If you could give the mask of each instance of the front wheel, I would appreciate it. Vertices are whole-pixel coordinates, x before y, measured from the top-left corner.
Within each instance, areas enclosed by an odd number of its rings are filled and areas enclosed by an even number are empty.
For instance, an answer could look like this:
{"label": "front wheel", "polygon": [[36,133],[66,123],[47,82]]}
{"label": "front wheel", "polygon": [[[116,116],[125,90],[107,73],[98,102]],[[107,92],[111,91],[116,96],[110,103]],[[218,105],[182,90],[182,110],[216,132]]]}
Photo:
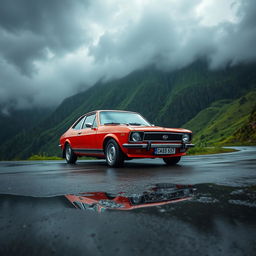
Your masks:
{"label": "front wheel", "polygon": [[144,201],[143,196],[139,195],[134,195],[136,196],[132,196],[130,199],[131,203],[134,205],[142,204]]}
{"label": "front wheel", "polygon": [[77,160],[77,156],[72,149],[70,145],[71,144],[67,144],[65,147],[65,158],[67,163],[70,164],[75,164]]}
{"label": "front wheel", "polygon": [[124,157],[123,153],[120,148],[116,141],[114,139],[110,139],[107,143],[105,149],[105,153],[107,164],[111,167],[119,167],[123,165],[124,161]]}
{"label": "front wheel", "polygon": [[174,165],[178,163],[180,161],[181,157],[180,156],[178,157],[171,157],[163,158],[163,160],[166,164],[167,165]]}

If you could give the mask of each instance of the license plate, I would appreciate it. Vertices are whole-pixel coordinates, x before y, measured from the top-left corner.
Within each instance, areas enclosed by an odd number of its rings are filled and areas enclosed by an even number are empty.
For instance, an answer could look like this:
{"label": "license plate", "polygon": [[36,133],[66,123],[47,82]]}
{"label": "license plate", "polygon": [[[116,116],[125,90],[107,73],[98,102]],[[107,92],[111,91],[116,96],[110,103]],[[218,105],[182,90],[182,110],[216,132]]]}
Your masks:
{"label": "license plate", "polygon": [[159,155],[176,154],[175,153],[175,148],[155,148],[154,154]]}

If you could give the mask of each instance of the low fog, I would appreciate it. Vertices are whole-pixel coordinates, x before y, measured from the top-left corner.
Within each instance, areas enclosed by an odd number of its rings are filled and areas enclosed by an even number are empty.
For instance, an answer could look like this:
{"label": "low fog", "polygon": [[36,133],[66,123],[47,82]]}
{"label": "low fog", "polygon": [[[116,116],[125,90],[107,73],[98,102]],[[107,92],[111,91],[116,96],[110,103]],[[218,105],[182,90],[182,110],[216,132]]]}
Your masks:
{"label": "low fog", "polygon": [[79,0],[75,1],[63,0],[0,0],[0,102],[2,113],[7,113],[10,108],[20,109],[33,107],[54,106],[60,103],[63,99],[91,86],[99,80],[109,80],[122,77],[135,70],[151,65],[164,70],[174,70],[182,68],[201,58],[207,59],[209,69],[220,69],[224,67],[255,61],[256,57],[256,2],[252,0],[148,0],[141,1],[135,0],[126,1],[122,0]]}

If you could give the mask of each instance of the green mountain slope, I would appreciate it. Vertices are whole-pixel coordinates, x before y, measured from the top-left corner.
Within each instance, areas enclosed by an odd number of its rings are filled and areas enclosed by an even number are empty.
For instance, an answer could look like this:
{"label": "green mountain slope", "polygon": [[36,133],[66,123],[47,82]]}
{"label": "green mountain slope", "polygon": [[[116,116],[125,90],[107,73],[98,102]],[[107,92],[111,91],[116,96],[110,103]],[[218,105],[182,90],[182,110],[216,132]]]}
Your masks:
{"label": "green mountain slope", "polygon": [[[245,131],[249,130],[248,123],[249,121],[249,125],[253,120],[247,121],[251,115],[251,119],[255,118],[251,112],[255,105],[256,91],[253,91],[236,100],[223,100],[214,102],[211,106],[201,111],[191,120],[183,125],[186,127],[194,131],[194,142],[200,145],[223,144],[227,144],[228,142],[241,143],[246,143],[246,139],[242,137],[245,135]],[[240,129],[244,126],[244,132]],[[238,135],[238,129],[240,132]],[[234,137],[235,133],[237,135]],[[250,131],[252,132],[252,128]]]}
{"label": "green mountain slope", "polygon": [[15,110],[10,110],[8,114],[6,114],[0,113],[0,138],[1,144],[8,140],[18,133],[21,133],[26,131],[30,129],[44,119],[49,115],[49,113],[53,111],[53,109],[45,108],[39,108],[37,109],[33,108],[35,109]]}
{"label": "green mountain slope", "polygon": [[[80,116],[84,113],[97,109],[125,109],[139,112],[153,123],[171,127],[178,127],[192,119],[201,111],[209,107],[213,102],[224,99],[229,101],[220,102],[220,104],[225,104],[234,100],[242,96],[256,88],[256,64],[230,68],[224,70],[212,71],[208,70],[206,64],[202,62],[198,62],[190,66],[181,70],[173,72],[164,72],[156,70],[152,67],[135,72],[121,79],[105,83],[99,83],[84,92],[66,99],[62,103],[49,117],[28,132],[21,133],[2,144],[0,151],[0,155],[1,159],[23,159],[28,157],[33,154],[45,153],[49,155],[59,155],[58,140],[61,134]],[[206,119],[201,121],[207,123]]]}
{"label": "green mountain slope", "polygon": [[240,128],[231,136],[224,141],[226,143],[224,144],[252,145],[256,145],[256,103],[255,105],[249,116],[248,120],[243,124],[241,128]]}

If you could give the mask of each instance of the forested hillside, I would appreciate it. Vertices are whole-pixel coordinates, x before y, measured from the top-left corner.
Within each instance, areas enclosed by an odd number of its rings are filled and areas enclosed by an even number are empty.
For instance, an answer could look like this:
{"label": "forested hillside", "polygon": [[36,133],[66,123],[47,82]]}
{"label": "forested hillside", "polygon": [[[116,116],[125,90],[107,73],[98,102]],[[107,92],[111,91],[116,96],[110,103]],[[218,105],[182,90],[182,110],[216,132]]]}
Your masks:
{"label": "forested hillside", "polygon": [[[4,143],[0,150],[1,159],[23,159],[28,157],[33,154],[39,154],[56,155],[60,154],[58,147],[58,140],[61,134],[82,114],[96,109],[123,109],[136,111],[141,113],[154,124],[172,127],[179,127],[185,124],[186,128],[191,128],[195,133],[196,140],[205,138],[205,143],[210,142],[215,142],[215,138],[210,137],[208,142],[208,135],[201,132],[202,127],[208,127],[209,122],[213,122],[220,118],[224,118],[221,114],[228,111],[232,117],[237,107],[242,106],[242,114],[237,116],[240,119],[235,121],[237,124],[229,135],[232,136],[232,132],[242,127],[248,120],[249,115],[253,108],[252,104],[255,94],[253,91],[256,87],[256,65],[247,65],[213,71],[208,70],[205,62],[198,62],[190,66],[181,70],[173,72],[165,72],[157,70],[151,67],[140,71],[135,72],[121,79],[105,83],[99,83],[84,92],[66,99],[62,103],[55,111],[42,122],[28,132],[19,134]],[[221,137],[222,130],[216,131],[214,126],[211,131],[218,137],[217,141],[221,141],[225,134]],[[220,124],[217,128],[222,129]]]}
{"label": "forested hillside", "polygon": [[184,125],[185,126],[190,128],[194,133],[194,142],[198,145],[205,146],[203,145],[219,144],[223,145],[232,144],[241,144],[245,145],[250,144],[256,144],[255,135],[256,135],[255,118],[256,90],[250,92],[238,99],[234,100],[223,100],[217,101],[213,103],[207,108],[199,112],[194,118]]}
{"label": "forested hillside", "polygon": [[1,144],[13,137],[15,135],[26,131],[32,127],[36,125],[52,112],[53,109],[49,108],[32,108],[34,109],[14,110],[8,110],[8,112],[4,113],[0,113],[0,123],[1,127],[0,138]]}

